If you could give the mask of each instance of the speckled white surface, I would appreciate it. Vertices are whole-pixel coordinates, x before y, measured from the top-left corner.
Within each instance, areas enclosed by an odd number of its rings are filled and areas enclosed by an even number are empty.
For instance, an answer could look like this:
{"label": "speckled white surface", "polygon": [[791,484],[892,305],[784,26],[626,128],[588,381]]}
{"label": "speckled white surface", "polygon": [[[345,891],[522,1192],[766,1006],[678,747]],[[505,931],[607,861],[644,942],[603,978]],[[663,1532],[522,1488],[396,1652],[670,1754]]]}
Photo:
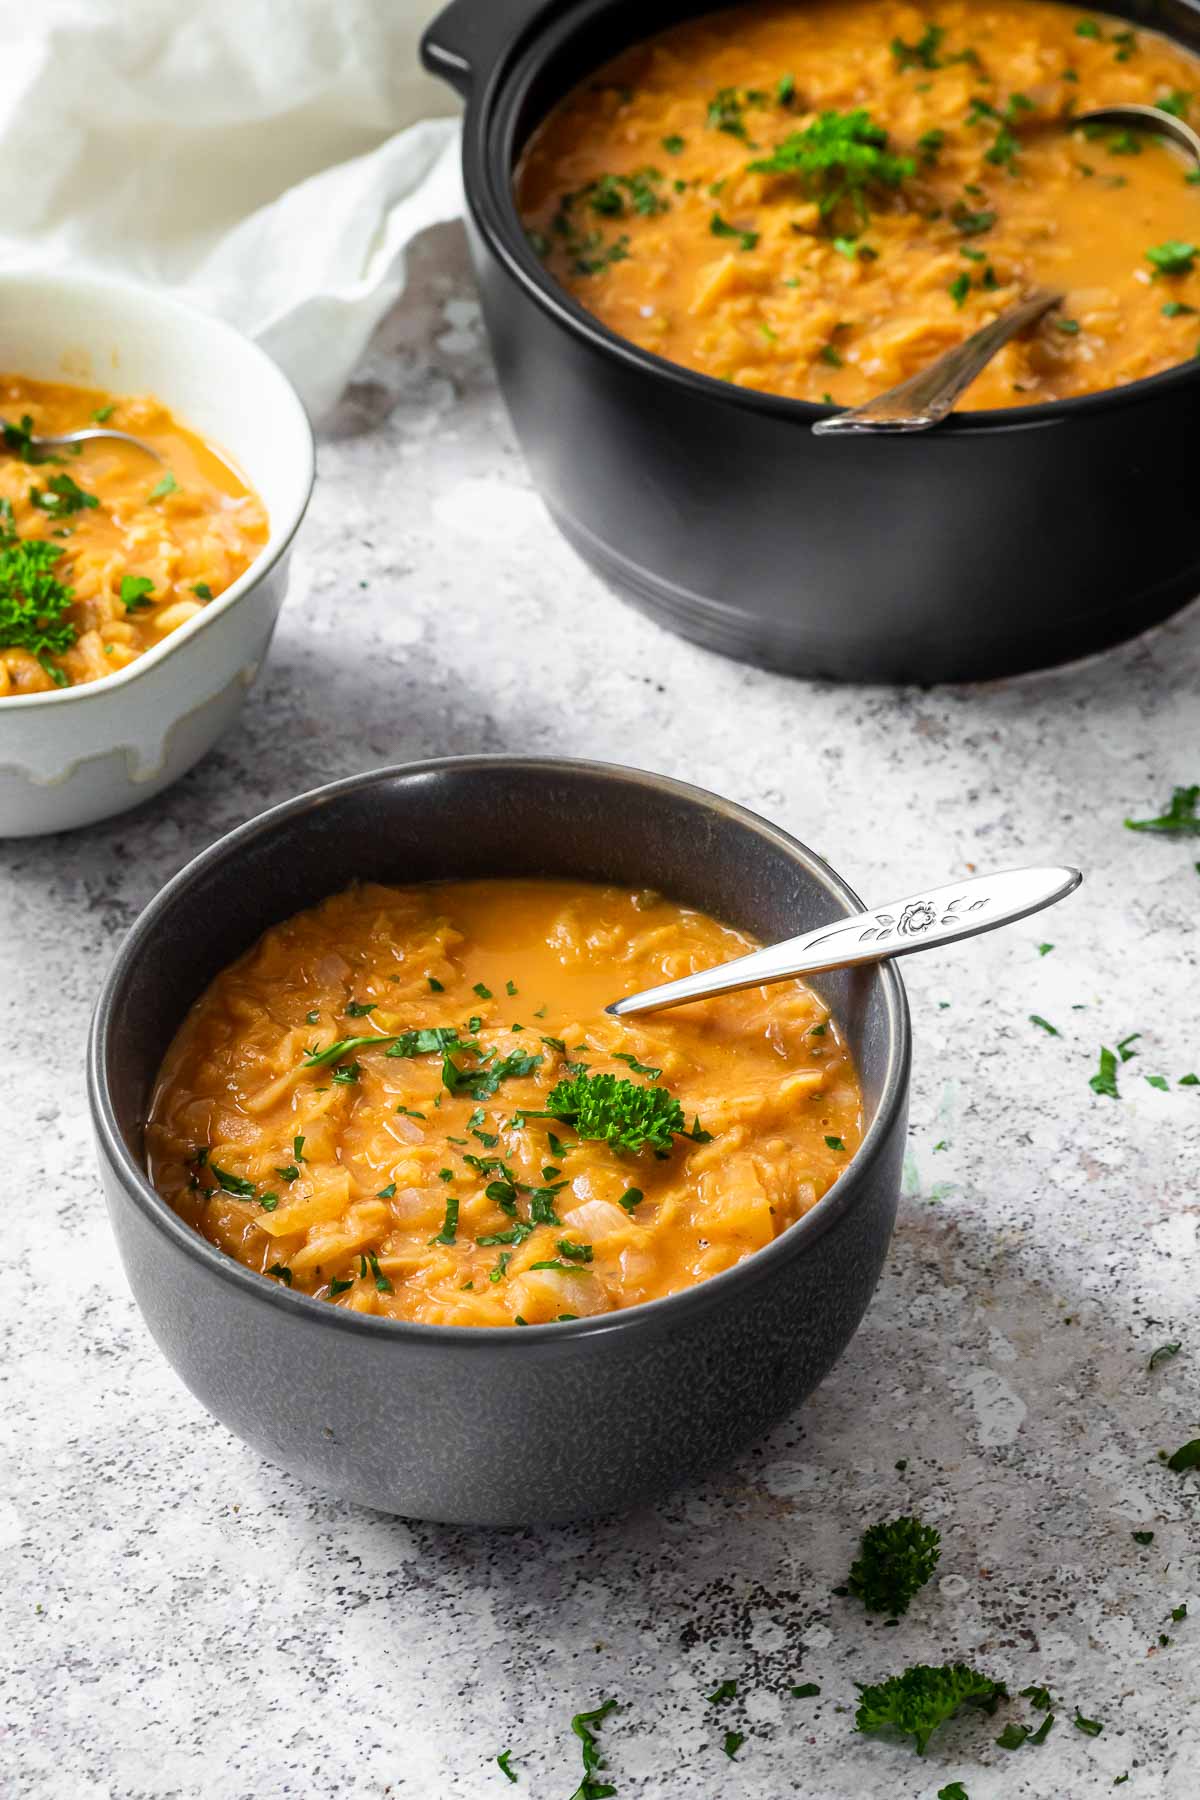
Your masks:
{"label": "speckled white surface", "polygon": [[[567,1800],[580,1778],[569,1715],[613,1693],[624,1705],[604,1729],[619,1800],[928,1800],[954,1779],[976,1800],[1073,1800],[1107,1793],[1128,1769],[1127,1800],[1193,1800],[1200,1791],[1200,1486],[1156,1457],[1200,1432],[1196,1174],[1200,1093],[1174,1081],[1200,1064],[1196,844],[1126,833],[1122,817],[1156,811],[1174,783],[1200,780],[1200,611],[1092,665],[989,688],[927,692],[815,687],[728,664],[668,637],[602,591],[555,535],[529,485],[483,351],[457,227],[421,244],[414,290],[383,331],[321,452],[321,475],[272,663],[239,731],[173,791],[132,816],[72,837],[0,845],[2,1144],[0,1792],[58,1800],[383,1796]],[[741,1462],[657,1509],[591,1526],[498,1535],[405,1523],[331,1502],[263,1463],[201,1412],[153,1348],[129,1297],[107,1232],[85,1116],[80,1056],[94,988],[124,929],[167,875],[229,827],[296,790],[386,760],[477,750],[563,751],[633,762],[712,786],[780,820],[876,897],[967,870],[1036,859],[1078,861],[1087,885],[1056,914],[906,966],[917,1039],[910,1156],[895,1247],[864,1329],[818,1396]],[[854,1681],[960,1656],[1019,1687],[1045,1680],[1064,1704],[1047,1745],[1008,1754],[993,1743],[999,1724],[974,1714],[939,1733],[927,1757],[852,1732]],[[912,1508],[943,1531],[942,1570],[895,1630],[835,1596],[865,1524]],[[1142,1032],[1117,1103],[1089,1092],[1099,1045]],[[738,1699],[718,1711],[703,1698],[723,1678],[739,1679]],[[1150,1350],[1175,1337],[1184,1352],[1150,1374]],[[522,1784],[513,1790],[490,1759],[508,1746]],[[1073,1705],[1105,1724],[1097,1739],[1071,1729]],[[728,1728],[747,1734],[735,1765],[721,1751]],[[821,1698],[793,1700],[788,1685],[812,1679]]]}

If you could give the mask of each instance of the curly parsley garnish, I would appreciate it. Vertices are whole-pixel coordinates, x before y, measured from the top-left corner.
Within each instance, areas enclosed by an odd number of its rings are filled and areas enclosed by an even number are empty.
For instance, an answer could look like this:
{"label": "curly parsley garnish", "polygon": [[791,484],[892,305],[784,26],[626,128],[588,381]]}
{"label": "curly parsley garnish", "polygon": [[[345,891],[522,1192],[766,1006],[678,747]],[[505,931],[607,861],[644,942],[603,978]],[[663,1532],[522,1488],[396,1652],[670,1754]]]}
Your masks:
{"label": "curly parsley garnish", "polygon": [[704,1142],[707,1137],[697,1123],[689,1134],[680,1102],[664,1086],[646,1086],[609,1074],[575,1076],[556,1085],[549,1094],[546,1110],[525,1116],[555,1118],[569,1123],[580,1138],[608,1142],[615,1150],[635,1153],[648,1146],[661,1155],[672,1150],[675,1135],[685,1135]]}
{"label": "curly parsley garnish", "polygon": [[30,650],[50,676],[64,684],[67,677],[47,662],[50,657],[62,654],[74,645],[78,628],[64,616],[74,599],[74,590],[57,579],[51,572],[63,553],[60,547],[42,540],[0,539],[0,646]]}
{"label": "curly parsley garnish", "polygon": [[872,121],[866,109],[844,112],[826,111],[807,129],[790,134],[770,156],[750,162],[751,172],[797,176],[805,193],[817,203],[821,219],[827,222],[845,201],[863,223],[868,217],[868,196],[883,189],[897,189],[916,169],[913,158],[896,156],[887,150],[888,133]]}
{"label": "curly parsley garnish", "polygon": [[862,1601],[867,1610],[898,1616],[906,1612],[915,1593],[932,1578],[940,1557],[940,1533],[911,1516],[902,1516],[890,1522],[880,1522],[863,1533],[859,1557],[852,1564],[848,1581],[849,1591]]}
{"label": "curly parsley garnish", "polygon": [[854,1725],[859,1732],[872,1733],[890,1729],[913,1736],[918,1753],[923,1754],[934,1731],[969,1703],[992,1713],[1001,1699],[1007,1698],[1006,1686],[963,1663],[934,1666],[917,1664],[879,1684],[856,1683],[860,1697]]}

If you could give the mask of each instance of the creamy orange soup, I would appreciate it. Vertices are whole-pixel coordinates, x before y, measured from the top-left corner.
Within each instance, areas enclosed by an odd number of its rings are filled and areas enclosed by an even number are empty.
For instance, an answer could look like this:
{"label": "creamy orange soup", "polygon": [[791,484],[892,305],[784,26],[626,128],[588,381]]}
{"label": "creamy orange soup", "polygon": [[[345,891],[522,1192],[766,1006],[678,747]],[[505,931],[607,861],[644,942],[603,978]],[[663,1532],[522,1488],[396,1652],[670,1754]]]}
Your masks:
{"label": "creamy orange soup", "polygon": [[252,1269],[348,1310],[440,1324],[510,1326],[596,1315],[678,1291],[734,1265],[769,1243],[822,1198],[861,1141],[861,1095],[851,1056],[824,1004],[800,983],[784,983],[624,1024],[602,1012],[612,998],[737,956],[755,945],[746,935],[654,894],[554,880],[492,880],[410,888],[358,886],[276,927],[210,986],[181,1027],[161,1070],[146,1136],[151,1177],[160,1192],[199,1233]]}
{"label": "creamy orange soup", "polygon": [[1032,404],[1124,384],[1192,358],[1200,341],[1200,192],[1182,155],[1145,132],[1065,129],[1073,113],[1116,102],[1152,103],[1200,123],[1200,59],[1125,20],[1036,0],[952,0],[920,7],[902,0],[809,0],[719,12],[671,30],[631,50],[570,93],[537,131],[518,174],[518,199],[532,242],[570,293],[617,333],[664,357],[743,387],[851,406],[913,374],[1037,284],[1066,290],[1066,302],[1028,335],[1001,351],[963,398],[969,408]]}
{"label": "creamy orange soup", "polygon": [[[87,389],[0,375],[0,415],[7,428],[0,440],[0,699],[95,681],[123,668],[190,619],[241,575],[266,542],[268,526],[263,503],[221,453],[179,423],[165,407],[149,396],[123,397]],[[59,434],[98,423],[131,433],[158,450],[161,462],[119,442],[92,440],[80,449],[38,453],[29,436]]]}

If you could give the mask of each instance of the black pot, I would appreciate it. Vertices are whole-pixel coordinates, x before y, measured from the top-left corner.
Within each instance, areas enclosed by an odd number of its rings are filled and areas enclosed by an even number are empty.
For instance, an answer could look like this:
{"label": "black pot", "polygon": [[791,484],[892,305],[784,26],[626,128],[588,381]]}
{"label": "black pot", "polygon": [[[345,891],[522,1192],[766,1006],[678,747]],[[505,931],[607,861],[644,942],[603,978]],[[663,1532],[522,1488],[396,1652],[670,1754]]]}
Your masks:
{"label": "black pot", "polygon": [[[453,0],[424,36],[422,60],[466,96],[463,154],[469,240],[502,389],[535,479],[560,530],[603,578],[659,621],[714,650],[810,677],[928,682],[989,678],[1077,657],[1145,629],[1200,592],[1200,534],[1190,458],[1200,420],[1200,365],[1193,363],[1106,393],[1052,404],[958,415],[934,431],[905,438],[812,438],[810,426],[831,409],[743,390],[665,361],[608,331],[547,274],[527,243],[513,199],[512,170],[533,129],[570,86],[630,44],[706,8],[694,0]],[[1200,9],[1190,0],[1145,0],[1135,18],[1200,50]]]}
{"label": "black pot", "polygon": [[145,1173],[143,1126],[160,1062],[186,1011],[215,975],[271,925],[359,879],[401,882],[492,874],[552,873],[663,889],[775,941],[863,907],[822,859],[768,823],[701,790],[638,771],[566,761],[477,757],[428,762],[359,775],[281,805],[206,849],[151,901],[119,950],[98,999],[89,1049],[89,1098],[109,1211],[129,1283],[156,1342],[188,1387],[231,1431],[317,1487],[382,1509],[437,1520],[525,1526],[630,1507],[725,1458],[800,1401],[844,1350],[871,1300],[893,1227],[905,1141],[910,1045],[904,989],[891,962],[814,979],[843,1028],[863,1081],[863,1144],[821,1203],[760,1252],[698,1286],[614,1314],[518,1330],[435,1326],[350,1313],[261,1277],[203,1239],[156,1194]]}

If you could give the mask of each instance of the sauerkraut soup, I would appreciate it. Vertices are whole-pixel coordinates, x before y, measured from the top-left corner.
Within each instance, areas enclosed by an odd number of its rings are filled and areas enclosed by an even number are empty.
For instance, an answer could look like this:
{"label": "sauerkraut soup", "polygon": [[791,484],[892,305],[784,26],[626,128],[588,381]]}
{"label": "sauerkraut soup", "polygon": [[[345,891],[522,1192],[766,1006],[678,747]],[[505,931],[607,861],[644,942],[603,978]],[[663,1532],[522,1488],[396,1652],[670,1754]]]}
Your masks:
{"label": "sauerkraut soup", "polygon": [[800,982],[778,984],[623,1023],[602,1010],[613,998],[746,953],[753,938],[657,894],[562,880],[494,879],[410,887],[357,886],[275,927],[211,985],[181,1026],[160,1072],[147,1132],[150,1178],[177,1212],[212,1243],[265,1277],[355,1312],[440,1324],[518,1327],[606,1313],[681,1290],[753,1256],[822,1199],[860,1143],[862,1100],[853,1060],[826,1005]]}

